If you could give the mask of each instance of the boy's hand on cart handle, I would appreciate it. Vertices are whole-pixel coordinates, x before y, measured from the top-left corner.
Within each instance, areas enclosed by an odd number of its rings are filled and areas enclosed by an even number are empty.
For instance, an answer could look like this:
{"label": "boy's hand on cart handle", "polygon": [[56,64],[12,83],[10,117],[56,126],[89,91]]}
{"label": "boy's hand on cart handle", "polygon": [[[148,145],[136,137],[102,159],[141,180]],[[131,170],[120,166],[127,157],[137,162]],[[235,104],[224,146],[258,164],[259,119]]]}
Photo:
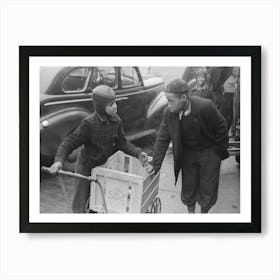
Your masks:
{"label": "boy's hand on cart handle", "polygon": [[63,165],[62,164],[61,162],[57,162],[53,163],[51,167],[49,169],[49,173],[52,174],[57,174],[59,170],[61,170]]}
{"label": "boy's hand on cart handle", "polygon": [[149,157],[148,156],[145,152],[141,152],[139,156],[139,159],[143,167],[144,166],[147,164],[148,164]]}

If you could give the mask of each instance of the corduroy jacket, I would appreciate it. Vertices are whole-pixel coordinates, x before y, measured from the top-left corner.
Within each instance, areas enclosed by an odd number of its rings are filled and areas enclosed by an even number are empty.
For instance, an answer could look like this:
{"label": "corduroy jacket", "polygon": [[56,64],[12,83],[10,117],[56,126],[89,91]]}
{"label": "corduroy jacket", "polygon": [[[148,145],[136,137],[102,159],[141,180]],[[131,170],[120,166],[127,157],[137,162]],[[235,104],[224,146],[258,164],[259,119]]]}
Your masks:
{"label": "corduroy jacket", "polygon": [[54,160],[63,163],[71,152],[82,145],[83,146],[79,160],[79,163],[83,165],[87,169],[104,164],[109,157],[118,150],[120,150],[127,154],[138,158],[142,150],[128,141],[124,134],[122,122],[118,115],[111,117],[95,112],[82,121],[79,127],[67,137],[64,140],[59,147]]}

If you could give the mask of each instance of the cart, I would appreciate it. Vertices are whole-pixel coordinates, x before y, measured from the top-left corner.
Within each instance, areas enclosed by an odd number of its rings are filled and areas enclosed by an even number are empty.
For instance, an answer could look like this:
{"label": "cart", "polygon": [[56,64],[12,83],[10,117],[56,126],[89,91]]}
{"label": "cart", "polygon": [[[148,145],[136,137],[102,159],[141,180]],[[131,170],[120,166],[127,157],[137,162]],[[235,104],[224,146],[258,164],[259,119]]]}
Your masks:
{"label": "cart", "polygon": [[[110,157],[104,166],[99,166],[92,169],[92,176],[94,179],[91,184],[91,189],[89,203],[89,210],[100,213],[104,212],[104,203],[102,197],[103,193],[107,203],[108,209],[108,213],[161,213],[161,203],[159,198],[157,197],[159,188],[159,172],[155,175],[150,175],[142,166],[138,159],[127,155],[120,151],[119,151]],[[97,181],[101,183],[102,189],[98,187]]]}
{"label": "cart", "polygon": [[[90,195],[87,210],[88,213],[161,213],[161,201],[158,196],[159,184],[159,179],[160,173],[150,175],[137,159],[127,155],[120,151],[118,151],[108,159],[104,165],[93,168],[91,175],[89,177],[76,173],[60,170],[57,175],[61,187],[67,198],[68,196],[63,181],[60,175],[65,175],[90,181]],[[48,171],[49,169],[45,167],[41,167],[43,171]]]}

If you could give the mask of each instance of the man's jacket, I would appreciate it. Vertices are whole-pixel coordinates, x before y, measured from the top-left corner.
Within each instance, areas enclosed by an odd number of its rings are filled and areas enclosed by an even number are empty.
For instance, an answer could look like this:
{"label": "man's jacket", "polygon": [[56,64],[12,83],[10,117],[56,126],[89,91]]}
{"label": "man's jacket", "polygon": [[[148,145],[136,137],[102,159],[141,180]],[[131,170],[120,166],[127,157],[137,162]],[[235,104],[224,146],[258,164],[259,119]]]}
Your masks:
{"label": "man's jacket", "polygon": [[[215,152],[220,155],[222,160],[230,157],[227,150],[228,146],[228,134],[226,121],[217,109],[212,101],[195,96],[190,97],[191,109],[198,121],[200,126],[203,137],[205,137],[213,144],[212,146]],[[179,113],[171,113],[167,107],[163,112],[163,117],[156,141],[154,150],[153,163],[155,172],[157,172],[160,168],[170,141],[172,141],[173,147],[174,162],[175,182],[176,183],[179,172],[181,168],[183,155],[183,150],[180,129]]]}

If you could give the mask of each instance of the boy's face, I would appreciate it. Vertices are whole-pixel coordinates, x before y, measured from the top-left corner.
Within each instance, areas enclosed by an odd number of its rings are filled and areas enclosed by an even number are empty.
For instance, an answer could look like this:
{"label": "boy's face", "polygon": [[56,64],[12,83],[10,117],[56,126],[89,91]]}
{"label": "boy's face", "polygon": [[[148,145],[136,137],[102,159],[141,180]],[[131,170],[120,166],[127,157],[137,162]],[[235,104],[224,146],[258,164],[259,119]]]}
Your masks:
{"label": "boy's face", "polygon": [[115,100],[112,101],[106,105],[105,110],[108,115],[113,116],[117,114],[117,105]]}
{"label": "boy's face", "polygon": [[182,110],[183,106],[186,101],[187,98],[186,95],[184,95],[180,96],[180,95],[169,92],[165,92],[166,97],[168,102],[168,107],[170,111],[170,112],[174,113],[175,112],[180,112]]}
{"label": "boy's face", "polygon": [[205,75],[198,75],[197,78],[197,83],[199,86],[203,86],[205,82]]}

